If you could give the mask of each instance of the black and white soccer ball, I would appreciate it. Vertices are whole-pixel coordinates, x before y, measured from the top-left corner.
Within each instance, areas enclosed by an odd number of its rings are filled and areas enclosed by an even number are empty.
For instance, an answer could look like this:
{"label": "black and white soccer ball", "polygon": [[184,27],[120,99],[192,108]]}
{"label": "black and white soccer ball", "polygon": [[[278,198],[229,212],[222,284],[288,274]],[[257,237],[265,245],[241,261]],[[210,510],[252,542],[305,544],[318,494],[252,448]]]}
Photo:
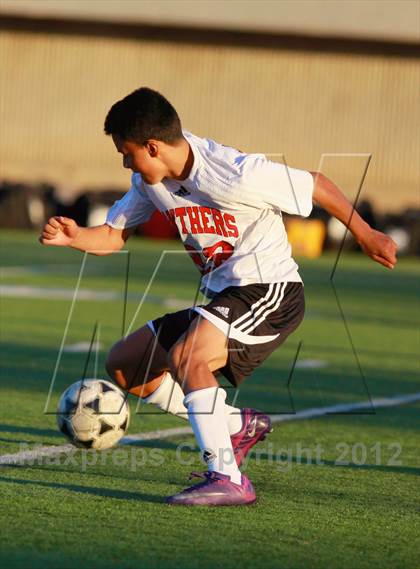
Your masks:
{"label": "black and white soccer ball", "polygon": [[64,391],[58,403],[57,416],[57,421],[59,429],[75,446],[100,450],[111,448],[120,440],[128,427],[130,415],[129,406],[123,392],[116,385],[101,379],[88,379],[77,381]]}

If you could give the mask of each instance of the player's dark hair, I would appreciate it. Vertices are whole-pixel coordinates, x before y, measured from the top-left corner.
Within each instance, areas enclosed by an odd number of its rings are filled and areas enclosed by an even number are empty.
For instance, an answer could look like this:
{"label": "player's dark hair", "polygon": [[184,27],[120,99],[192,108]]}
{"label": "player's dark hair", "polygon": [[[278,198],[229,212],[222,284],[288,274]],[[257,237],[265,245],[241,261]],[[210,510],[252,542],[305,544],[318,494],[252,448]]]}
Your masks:
{"label": "player's dark hair", "polygon": [[144,146],[149,139],[159,140],[170,144],[182,138],[182,129],[179,117],[175,109],[163,95],[149,88],[143,87],[136,90],[112,106],[105,119],[104,130],[107,135],[116,135],[124,140],[131,141]]}

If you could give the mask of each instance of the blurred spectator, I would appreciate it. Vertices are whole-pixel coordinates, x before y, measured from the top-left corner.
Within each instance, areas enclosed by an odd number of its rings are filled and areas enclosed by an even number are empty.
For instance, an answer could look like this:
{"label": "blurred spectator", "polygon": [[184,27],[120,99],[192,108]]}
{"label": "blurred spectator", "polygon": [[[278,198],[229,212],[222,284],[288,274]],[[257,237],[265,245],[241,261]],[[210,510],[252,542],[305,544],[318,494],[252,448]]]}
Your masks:
{"label": "blurred spectator", "polygon": [[[114,202],[123,196],[124,192],[114,188],[108,188],[100,191],[87,188],[74,199],[51,185],[44,183],[33,185],[3,181],[0,185],[0,227],[19,229],[40,229],[48,218],[55,215],[60,215],[72,218],[81,226],[91,226],[100,225],[105,222],[107,212]],[[345,234],[344,250],[360,250],[350,232],[347,231],[344,225],[321,208],[314,206],[310,218],[305,220],[297,217],[284,214],[284,218],[289,234],[289,238],[296,251],[306,256],[317,256],[321,251],[340,247]],[[382,215],[376,214],[371,202],[363,199],[357,207],[358,213],[374,228],[389,234],[397,243],[400,255],[420,255],[420,209],[410,208],[398,214],[394,213]],[[135,233],[153,238],[178,238],[177,228],[161,213],[156,211],[148,222],[138,227]]]}

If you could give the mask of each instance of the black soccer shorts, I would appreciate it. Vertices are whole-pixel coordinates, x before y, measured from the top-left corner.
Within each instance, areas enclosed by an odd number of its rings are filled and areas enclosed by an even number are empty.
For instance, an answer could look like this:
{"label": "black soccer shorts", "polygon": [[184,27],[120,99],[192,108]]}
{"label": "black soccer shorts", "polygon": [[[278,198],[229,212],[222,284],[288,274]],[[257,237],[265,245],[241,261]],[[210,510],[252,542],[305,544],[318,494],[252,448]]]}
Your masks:
{"label": "black soccer shorts", "polygon": [[219,370],[231,384],[237,386],[275,350],[298,326],[303,319],[305,307],[303,284],[299,282],[282,282],[284,283],[254,284],[242,286],[231,286],[216,294],[209,304],[201,305],[167,314],[147,323],[157,338],[158,343],[167,353],[188,328],[193,320],[199,315],[205,318],[226,334],[228,341],[228,355],[227,364]]}

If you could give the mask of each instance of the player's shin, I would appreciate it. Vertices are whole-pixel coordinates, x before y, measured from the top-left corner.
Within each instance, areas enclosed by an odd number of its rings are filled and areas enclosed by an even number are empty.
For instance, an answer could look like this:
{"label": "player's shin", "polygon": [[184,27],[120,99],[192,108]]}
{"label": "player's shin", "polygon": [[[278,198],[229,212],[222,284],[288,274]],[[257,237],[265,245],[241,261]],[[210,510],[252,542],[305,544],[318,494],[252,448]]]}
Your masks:
{"label": "player's shin", "polygon": [[211,387],[191,392],[184,398],[184,403],[188,410],[188,416],[196,438],[209,471],[218,472],[230,476],[231,481],[237,484],[241,484],[241,474],[237,466],[226,419],[225,408],[226,392],[218,387]]}
{"label": "player's shin", "polygon": [[[161,385],[151,394],[143,399],[144,402],[156,405],[162,411],[170,413],[188,421],[188,411],[184,404],[184,394],[180,385],[172,377],[169,371],[164,374]],[[242,427],[242,420],[241,409],[225,404],[224,409],[228,425],[229,434],[233,435],[239,432]]]}

